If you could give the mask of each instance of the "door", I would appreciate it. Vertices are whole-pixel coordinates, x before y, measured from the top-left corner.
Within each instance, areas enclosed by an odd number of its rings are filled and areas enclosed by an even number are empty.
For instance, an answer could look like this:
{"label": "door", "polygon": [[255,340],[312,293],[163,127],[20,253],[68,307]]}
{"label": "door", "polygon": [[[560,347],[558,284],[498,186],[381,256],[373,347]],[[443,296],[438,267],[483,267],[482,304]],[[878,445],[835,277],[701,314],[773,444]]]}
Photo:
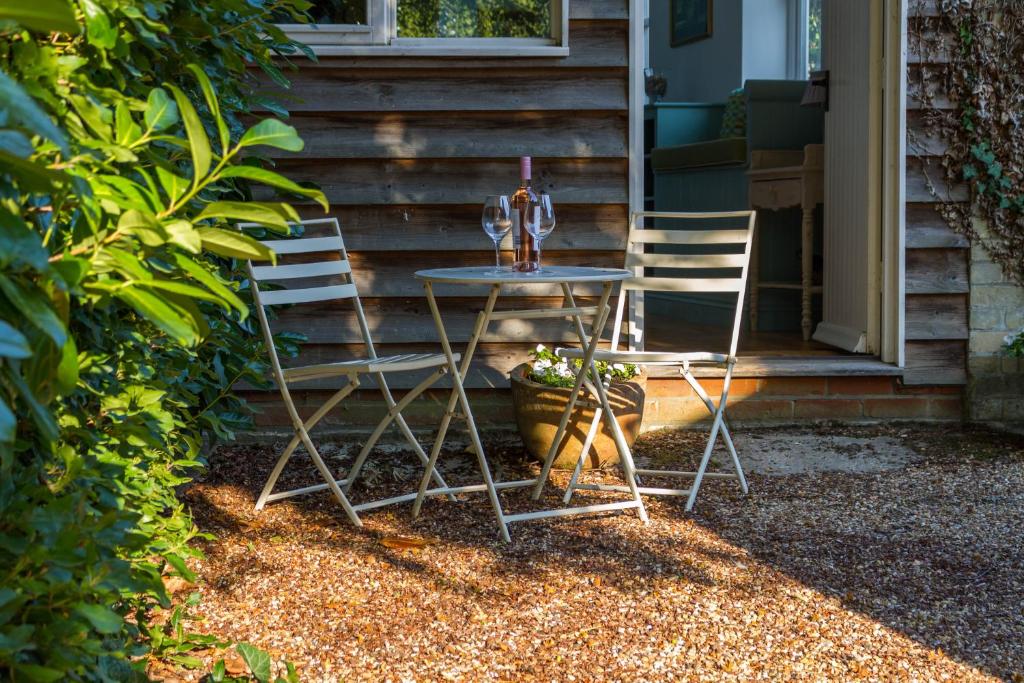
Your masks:
{"label": "door", "polygon": [[882,180],[880,139],[881,121],[880,37],[882,0],[822,0],[822,68],[829,71],[829,105],[825,116],[824,137],[825,162],[822,321],[815,330],[814,339],[852,352],[877,354],[879,310],[880,193]]}

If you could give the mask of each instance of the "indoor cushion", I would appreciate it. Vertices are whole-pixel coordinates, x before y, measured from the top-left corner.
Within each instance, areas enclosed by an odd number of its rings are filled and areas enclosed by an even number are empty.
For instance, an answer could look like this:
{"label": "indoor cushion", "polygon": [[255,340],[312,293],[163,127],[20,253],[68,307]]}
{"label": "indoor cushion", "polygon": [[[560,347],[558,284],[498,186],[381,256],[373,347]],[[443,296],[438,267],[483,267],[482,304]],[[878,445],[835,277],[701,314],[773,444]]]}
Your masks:
{"label": "indoor cushion", "polygon": [[746,137],[746,100],[743,88],[738,88],[730,93],[725,106],[719,138]]}
{"label": "indoor cushion", "polygon": [[728,165],[745,165],[747,161],[746,139],[740,136],[683,145],[651,149],[651,163],[654,170],[673,170]]}

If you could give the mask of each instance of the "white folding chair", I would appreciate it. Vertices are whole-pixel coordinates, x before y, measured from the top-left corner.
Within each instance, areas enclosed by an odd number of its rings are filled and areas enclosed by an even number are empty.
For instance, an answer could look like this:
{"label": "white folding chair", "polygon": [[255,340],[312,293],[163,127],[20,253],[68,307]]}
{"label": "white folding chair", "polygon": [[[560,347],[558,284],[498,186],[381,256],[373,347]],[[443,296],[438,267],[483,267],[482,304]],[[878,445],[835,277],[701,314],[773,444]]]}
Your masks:
{"label": "white folding chair", "polygon": [[[352,506],[346,494],[357,478],[368,456],[388,426],[394,421],[425,467],[429,459],[400,412],[448,371],[448,361],[442,353],[417,353],[378,357],[352,276],[351,268],[337,218],[303,221],[302,226],[325,225],[334,230],[331,236],[264,241],[278,256],[326,254],[327,258],[286,265],[253,265],[251,260],[247,264],[258,317],[270,358],[273,374],[292,423],[294,435],[275,465],[256,503],[257,511],[269,502],[329,488],[354,525],[362,526],[358,513],[364,510],[415,500],[417,492]],[[332,301],[351,301],[366,351],[366,358],[286,368],[282,367],[274,344],[265,306],[323,303]],[[335,479],[310,438],[309,431],[332,409],[360,386],[359,376],[367,374],[374,376],[387,408],[386,413],[369,437],[344,479]],[[347,378],[346,384],[305,420],[300,417],[291,395],[289,384],[339,377]],[[325,483],[277,493],[271,493],[283,469],[301,441]],[[385,380],[385,373],[424,370],[434,369],[431,374],[396,402]],[[269,282],[299,284],[297,288],[262,290],[260,283]],[[432,477],[442,488],[447,486],[437,471],[431,468]]]}
{"label": "white folding chair", "polygon": [[[624,283],[618,300],[610,349],[596,351],[593,360],[659,366],[675,366],[712,415],[710,436],[696,473],[670,470],[635,469],[637,489],[641,494],[687,496],[686,511],[692,511],[703,478],[735,478],[746,495],[748,487],[727,423],[726,407],[736,356],[756,218],[755,211],[692,213],[643,211],[631,213],[625,267],[634,271],[634,277]],[[677,352],[643,351],[642,326],[637,326],[635,318],[643,316],[643,291],[706,293],[730,293],[736,295],[731,340],[728,352]],[[578,483],[582,467],[600,423],[602,410],[598,408],[564,497],[567,504],[575,489],[630,491],[626,486]],[[709,223],[722,225],[721,221],[745,222],[743,229],[643,229],[642,220],[649,218],[700,222],[702,228]],[[690,369],[698,365],[725,367],[721,394],[717,406]],[[719,435],[732,458],[734,473],[706,473]],[[644,487],[638,482],[644,475],[693,478],[692,486],[686,489]],[[627,350],[618,349],[627,298],[630,302],[633,320],[629,321],[629,346]],[[665,253],[671,246],[700,245],[698,254]],[[582,356],[579,349],[557,348],[556,352],[560,357],[575,358]],[[663,245],[661,253],[647,253],[646,245]],[[645,276],[645,268],[659,269],[654,276]]]}

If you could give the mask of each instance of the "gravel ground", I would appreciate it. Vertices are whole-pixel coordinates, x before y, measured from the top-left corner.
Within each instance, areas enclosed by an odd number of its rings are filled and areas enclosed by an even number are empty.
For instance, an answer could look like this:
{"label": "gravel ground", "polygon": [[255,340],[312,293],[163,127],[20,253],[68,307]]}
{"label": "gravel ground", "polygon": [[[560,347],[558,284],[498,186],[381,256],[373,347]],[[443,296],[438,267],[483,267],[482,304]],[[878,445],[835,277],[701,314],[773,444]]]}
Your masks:
{"label": "gravel ground", "polygon": [[[183,493],[201,528],[217,536],[203,545],[207,558],[196,563],[200,600],[187,627],[258,645],[296,664],[304,681],[539,680],[551,681],[642,680],[911,680],[1024,682],[1024,549],[1024,439],[985,431],[916,427],[832,427],[795,433],[827,440],[838,435],[861,450],[897,443],[917,456],[895,470],[751,476],[751,495],[743,497],[729,480],[705,483],[694,514],[684,514],[681,499],[649,499],[650,524],[643,527],[632,513],[512,525],[512,544],[499,543],[484,495],[427,502],[421,520],[410,522],[407,506],[367,513],[363,530],[352,528],[328,494],[312,494],[253,513],[252,501],[281,444],[233,446],[215,452],[209,473]],[[653,463],[698,450],[701,434],[658,431],[641,437],[637,459]],[[376,491],[401,489],[414,474],[411,457],[377,464],[371,474]],[[536,469],[506,442],[490,451],[507,479]],[[473,465],[464,453],[445,458],[449,480],[472,480]],[[305,460],[297,456],[285,486],[314,481]],[[521,490],[502,495],[511,510],[529,508]],[[186,679],[192,674],[153,664],[154,673]],[[780,439],[787,431],[751,433],[752,438]],[[556,504],[556,487],[549,487],[546,501]],[[334,448],[334,460],[344,459],[345,448]],[[611,473],[588,476],[614,481]]]}

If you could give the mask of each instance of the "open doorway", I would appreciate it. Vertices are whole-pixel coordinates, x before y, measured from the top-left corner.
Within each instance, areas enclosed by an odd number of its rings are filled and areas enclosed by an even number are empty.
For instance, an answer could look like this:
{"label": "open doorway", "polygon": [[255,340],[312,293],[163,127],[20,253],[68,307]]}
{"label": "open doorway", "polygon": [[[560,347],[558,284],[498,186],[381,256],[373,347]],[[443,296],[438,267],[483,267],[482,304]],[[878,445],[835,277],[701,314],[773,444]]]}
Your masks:
{"label": "open doorway", "polygon": [[[757,242],[739,354],[751,356],[824,356],[879,353],[882,156],[882,0],[650,0],[645,149],[645,206],[666,211],[759,210]],[[720,294],[650,294],[645,298],[647,347],[680,347],[680,343],[703,347],[728,331]]]}

